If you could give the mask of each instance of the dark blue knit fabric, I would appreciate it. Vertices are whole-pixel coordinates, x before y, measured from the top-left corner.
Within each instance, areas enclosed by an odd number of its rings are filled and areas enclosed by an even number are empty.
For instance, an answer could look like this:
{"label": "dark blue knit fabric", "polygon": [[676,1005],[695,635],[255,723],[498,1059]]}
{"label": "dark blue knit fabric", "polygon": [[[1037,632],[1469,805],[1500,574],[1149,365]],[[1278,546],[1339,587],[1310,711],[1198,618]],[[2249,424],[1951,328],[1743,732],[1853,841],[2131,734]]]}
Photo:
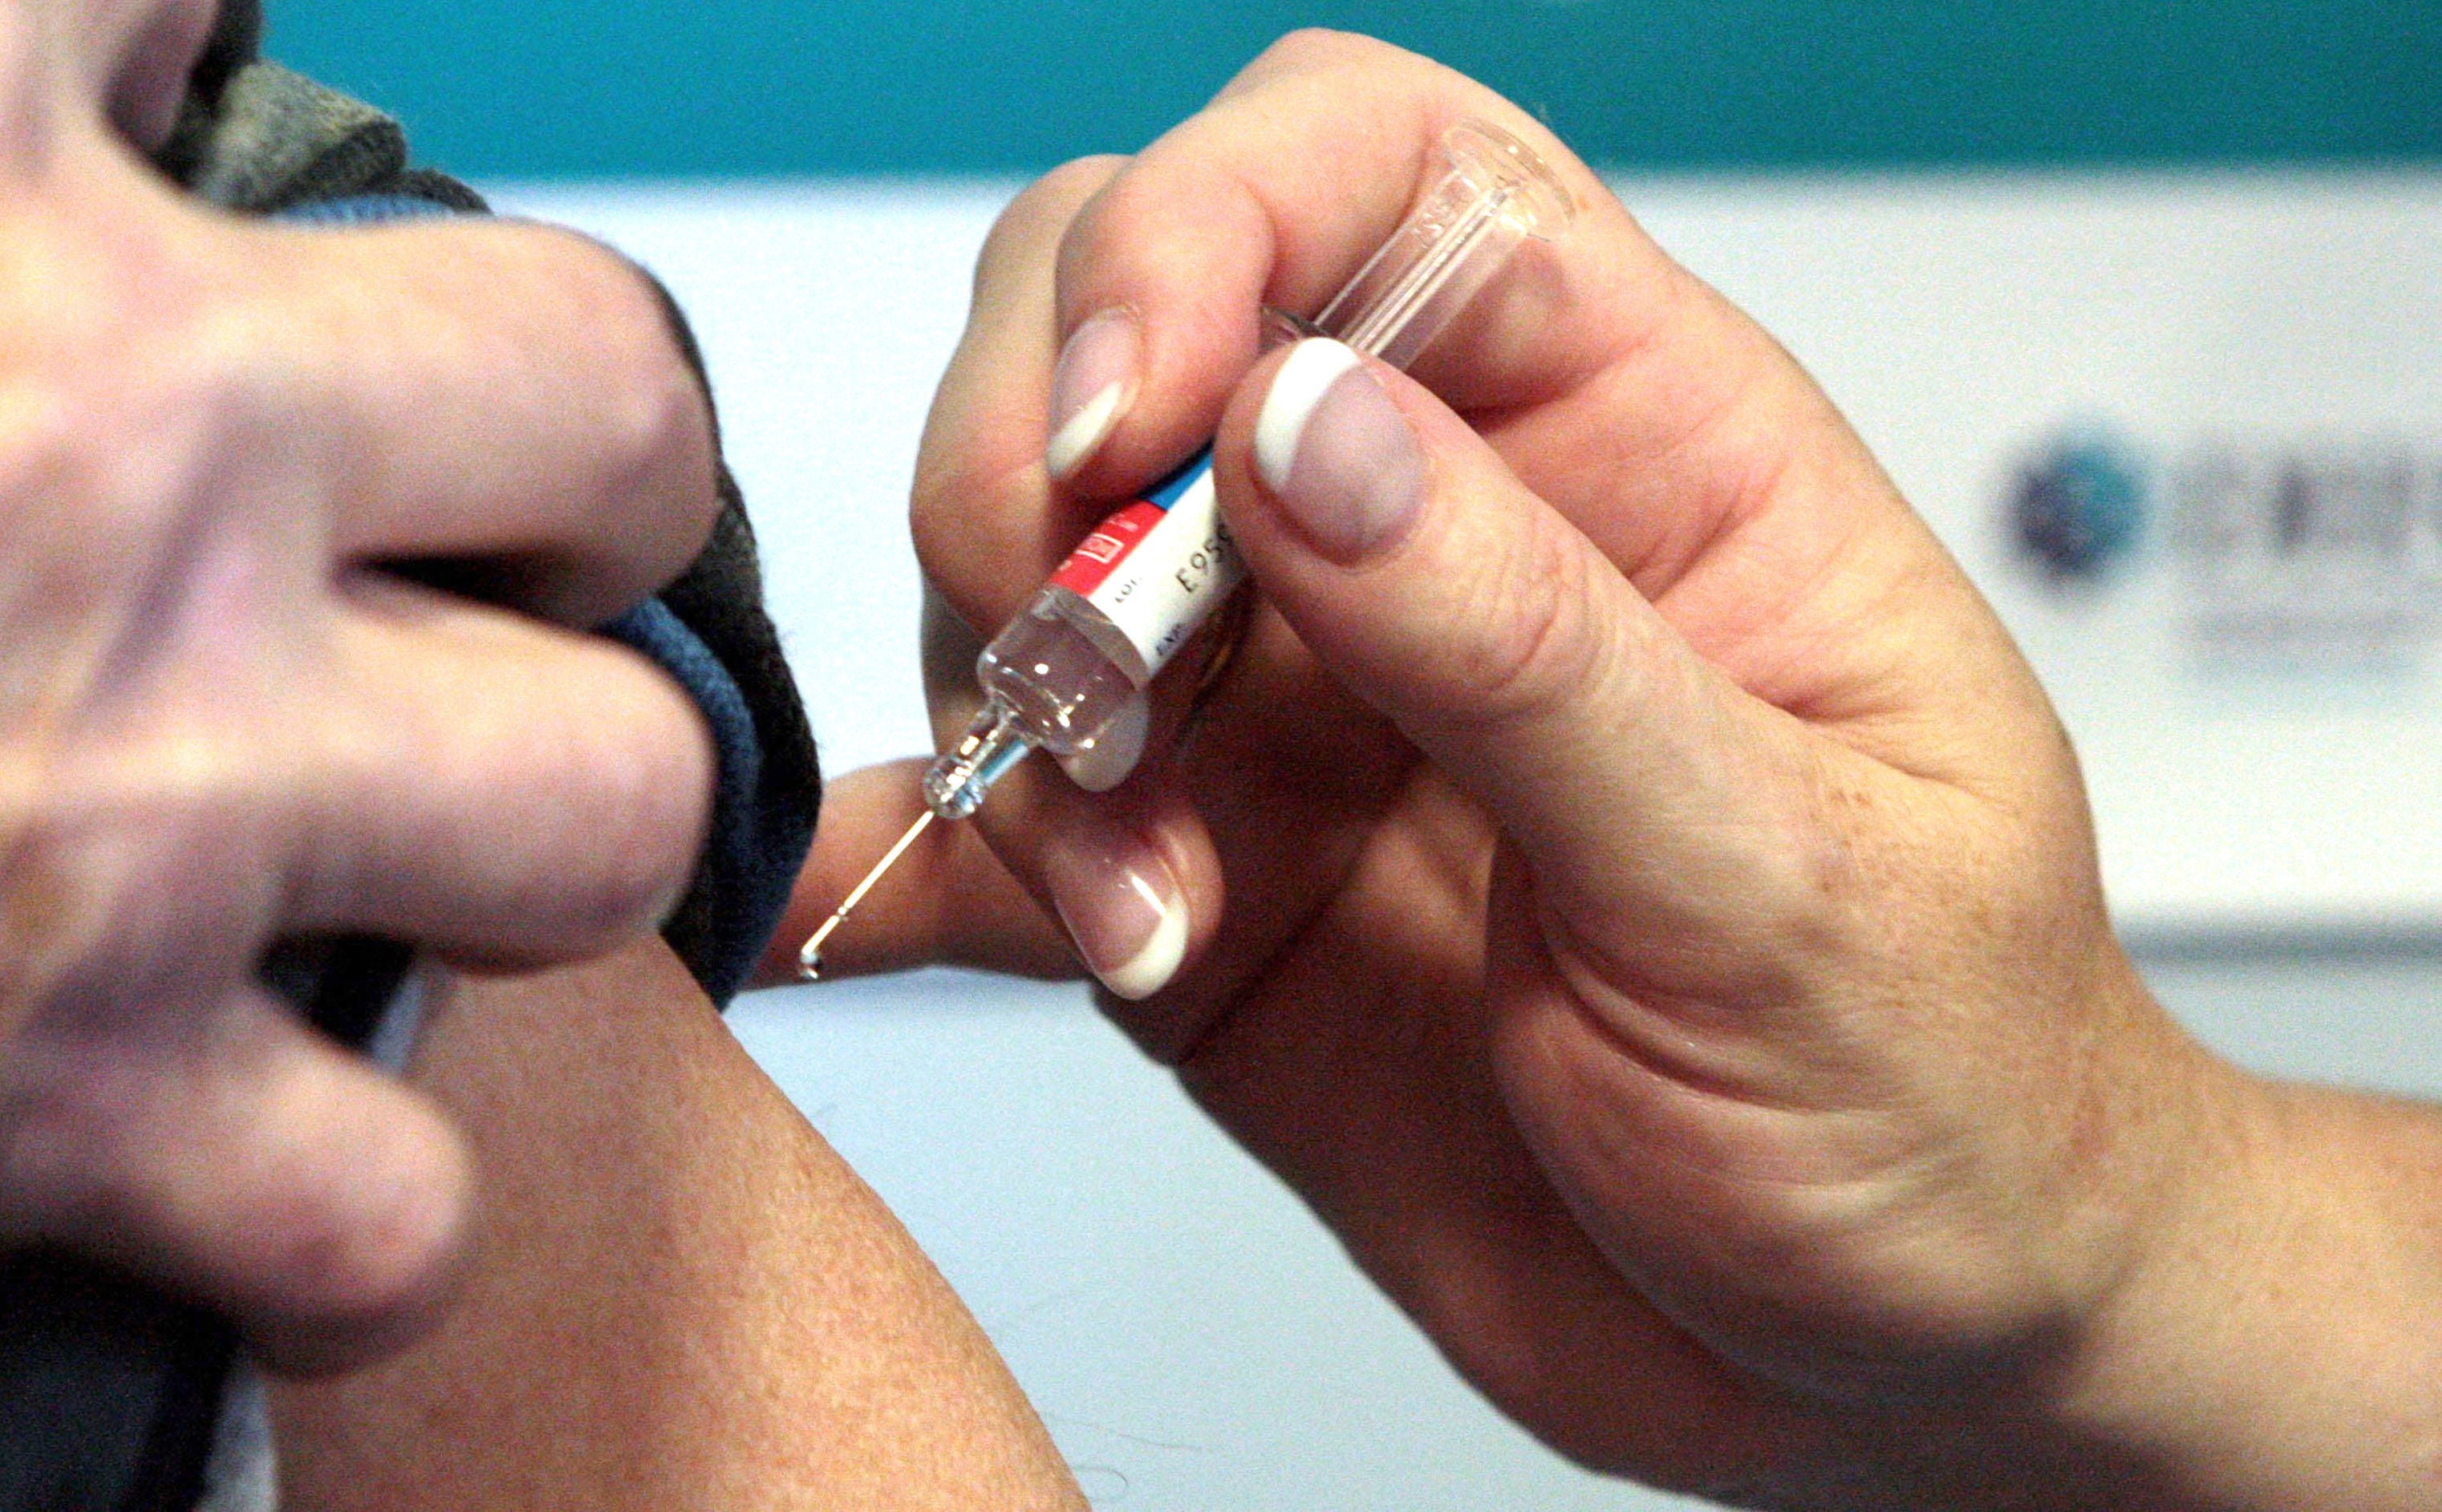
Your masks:
{"label": "dark blue knit fabric", "polygon": [[438,217],[463,213],[428,198],[405,194],[372,194],[297,205],[280,211],[270,218],[284,222],[329,226],[363,225],[398,220]]}
{"label": "dark blue knit fabric", "polygon": [[695,941],[688,966],[715,1003],[724,1003],[745,985],[785,911],[811,837],[793,814],[769,811],[762,802],[764,756],[753,718],[735,678],[699,636],[660,599],[647,599],[597,632],[631,647],[668,671],[691,694],[708,722],[717,753],[719,780],[708,834],[698,866],[697,887],[715,886],[725,906],[715,916],[709,935]]}

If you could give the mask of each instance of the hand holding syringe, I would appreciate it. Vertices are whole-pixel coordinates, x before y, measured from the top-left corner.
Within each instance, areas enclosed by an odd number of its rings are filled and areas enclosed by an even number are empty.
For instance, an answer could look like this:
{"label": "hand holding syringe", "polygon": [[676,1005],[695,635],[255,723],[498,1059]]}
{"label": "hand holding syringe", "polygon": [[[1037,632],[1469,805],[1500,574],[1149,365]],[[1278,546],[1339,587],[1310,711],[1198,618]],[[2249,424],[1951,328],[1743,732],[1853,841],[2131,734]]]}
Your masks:
{"label": "hand holding syringe", "polygon": [[[1264,602],[1191,740],[1107,797],[1021,778],[990,835],[930,833],[839,963],[1061,972],[1074,954],[1120,999],[1108,1015],[1244,1153],[1268,1167],[1487,1400],[1573,1460],[1673,1489],[1950,1506],[2061,1503],[2433,1507],[2435,1433],[2398,1430],[2441,1375],[2430,1214],[2442,1199],[2442,1122],[2433,1108],[2262,1080],[2216,1059],[2160,1010],[2113,932],[2085,786],[2061,721],[1995,613],[1822,389],[1765,330],[1666,254],[1590,173],[1536,133],[1582,207],[1564,244],[1509,270],[1427,360],[1464,413],[1335,341],[1312,340],[1240,373],[1260,289],[1324,290],[1392,216],[1451,108],[1501,108],[1446,68],[1362,39],[1319,32],[1287,39],[1156,151],[1058,174],[1008,217],[978,267],[976,313],[936,410],[916,507],[939,601],[968,624],[993,626],[1026,601],[1003,562],[1046,565],[1043,431],[1046,366],[1063,420],[1139,384],[1079,477],[1091,497],[1147,475],[1212,423],[1229,523]],[[1157,1136],[1063,1078],[1125,1162]],[[917,771],[900,766],[863,810],[902,829]],[[1095,780],[1124,763],[1124,728],[1085,763]]]}
{"label": "hand holding syringe", "polygon": [[[1194,633],[1242,583],[1246,572],[1219,517],[1209,448],[1088,535],[1025,610],[983,650],[976,666],[986,702],[957,745],[935,763],[922,779],[926,809],[804,945],[799,963],[806,976],[819,975],[821,945],[935,818],[962,819],[974,813],[997,780],[1038,748],[1065,757],[1090,752]],[[1499,127],[1472,119],[1452,128],[1444,140],[1446,174],[1311,324],[1267,311],[1267,341],[1321,334],[1395,367],[1406,367],[1481,290],[1524,240],[1557,236],[1574,213],[1572,198],[1530,148]]]}

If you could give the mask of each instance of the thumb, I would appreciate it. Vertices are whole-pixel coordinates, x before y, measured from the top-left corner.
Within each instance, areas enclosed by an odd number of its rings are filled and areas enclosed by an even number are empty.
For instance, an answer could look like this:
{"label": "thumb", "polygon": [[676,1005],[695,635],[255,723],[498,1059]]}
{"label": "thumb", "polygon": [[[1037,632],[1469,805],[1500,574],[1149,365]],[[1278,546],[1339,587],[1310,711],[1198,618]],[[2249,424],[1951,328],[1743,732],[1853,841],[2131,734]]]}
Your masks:
{"label": "thumb", "polygon": [[1267,594],[1319,659],[1482,804],[1527,859],[1542,899],[1561,911],[1582,944],[1626,957],[1750,936],[1777,895],[1801,907],[1810,889],[1799,840],[1809,747],[1796,721],[1747,695],[1699,658],[1583,532],[1522,485],[1486,443],[1418,384],[1333,340],[1303,341],[1244,389],[1222,431],[1222,495],[1233,534]]}

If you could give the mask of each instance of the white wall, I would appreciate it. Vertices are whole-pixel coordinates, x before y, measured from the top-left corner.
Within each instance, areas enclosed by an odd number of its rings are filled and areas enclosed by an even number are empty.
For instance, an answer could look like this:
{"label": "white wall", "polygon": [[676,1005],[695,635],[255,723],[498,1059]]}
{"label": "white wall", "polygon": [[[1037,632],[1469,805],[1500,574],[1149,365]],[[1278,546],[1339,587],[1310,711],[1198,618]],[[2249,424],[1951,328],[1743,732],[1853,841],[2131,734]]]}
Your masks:
{"label": "white wall", "polygon": [[[2268,176],[1766,181],[1623,186],[1663,243],[1763,318],[1820,376],[2028,645],[2086,756],[2114,904],[2165,998],[2203,1034],[2251,1065],[2442,1096],[2442,704],[2425,579],[2370,558],[2348,533],[2253,571],[2250,610],[2312,640],[2319,612],[2382,616],[2390,653],[2346,665],[2232,653],[2216,625],[2230,584],[2206,591],[2163,517],[2116,577],[2065,592],[2014,556],[2003,505],[2019,465],[2063,427],[2099,428],[2159,482],[2214,446],[2324,478],[2364,458],[2442,467],[2442,176]],[[941,974],[763,994],[732,1014],[746,1044],[913,1227],[1008,1355],[1099,1505],[1137,1510],[1633,1508],[1681,1504],[1563,1466],[1483,1408],[1344,1264],[1331,1241],[1089,1012],[1083,993]],[[696,319],[763,544],[771,592],[833,773],[923,745],[914,640],[917,580],[903,537],[903,493],[929,391],[958,332],[972,255],[1009,185],[502,191],[504,207],[591,228],[663,273]]]}

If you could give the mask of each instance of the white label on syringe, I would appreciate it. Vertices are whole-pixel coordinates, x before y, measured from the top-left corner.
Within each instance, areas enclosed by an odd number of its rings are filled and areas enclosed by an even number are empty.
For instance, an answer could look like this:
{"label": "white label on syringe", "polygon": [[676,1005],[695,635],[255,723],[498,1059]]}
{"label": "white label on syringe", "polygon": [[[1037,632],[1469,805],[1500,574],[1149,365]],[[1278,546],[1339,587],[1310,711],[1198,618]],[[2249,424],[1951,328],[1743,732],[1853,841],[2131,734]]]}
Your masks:
{"label": "white label on syringe", "polygon": [[1144,660],[1147,679],[1157,672],[1246,576],[1242,560],[1220,518],[1209,454],[1202,454],[1142,499],[1116,512],[1084,539],[1048,581],[1082,595],[1112,624]]}

